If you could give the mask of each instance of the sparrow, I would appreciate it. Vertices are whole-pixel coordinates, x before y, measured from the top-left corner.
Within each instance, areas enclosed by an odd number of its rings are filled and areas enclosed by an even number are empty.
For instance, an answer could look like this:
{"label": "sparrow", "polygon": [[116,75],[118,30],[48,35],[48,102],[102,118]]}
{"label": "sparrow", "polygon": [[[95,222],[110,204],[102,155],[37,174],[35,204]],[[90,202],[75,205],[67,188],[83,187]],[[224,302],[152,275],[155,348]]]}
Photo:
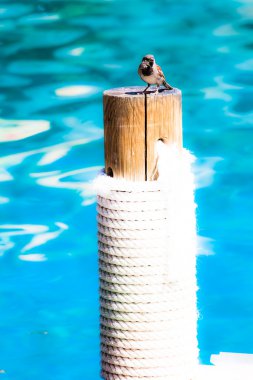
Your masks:
{"label": "sparrow", "polygon": [[171,90],[174,88],[167,83],[161,67],[156,64],[155,59],[153,55],[148,54],[143,57],[141,64],[140,64],[138,69],[138,73],[142,80],[148,84],[146,88],[144,89],[143,93],[145,93],[148,88],[149,88],[151,84],[156,85],[157,85],[156,94],[158,93],[158,89],[163,84],[166,89]]}

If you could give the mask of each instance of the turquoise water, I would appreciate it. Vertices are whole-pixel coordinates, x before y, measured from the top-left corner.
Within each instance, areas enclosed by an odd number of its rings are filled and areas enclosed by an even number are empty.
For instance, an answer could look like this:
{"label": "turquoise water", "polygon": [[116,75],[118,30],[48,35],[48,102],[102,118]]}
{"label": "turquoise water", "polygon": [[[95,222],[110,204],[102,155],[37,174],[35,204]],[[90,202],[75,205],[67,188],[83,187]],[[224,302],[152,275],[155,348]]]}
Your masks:
{"label": "turquoise water", "polygon": [[198,231],[201,243],[198,257],[199,309],[199,341],[201,362],[210,363],[210,354],[222,351],[253,353],[253,282],[252,231],[253,151],[253,90],[253,32],[253,5],[250,0],[198,1],[183,0],[75,1],[0,1],[0,47],[1,63],[0,86],[0,233],[0,378],[14,380],[99,380],[98,284],[97,275],[95,197],[88,184],[103,164],[102,90],[112,87],[141,84],[136,72],[141,57],[149,52],[155,54],[170,83],[183,90],[184,114],[184,145],[197,156],[196,164],[198,216]]}

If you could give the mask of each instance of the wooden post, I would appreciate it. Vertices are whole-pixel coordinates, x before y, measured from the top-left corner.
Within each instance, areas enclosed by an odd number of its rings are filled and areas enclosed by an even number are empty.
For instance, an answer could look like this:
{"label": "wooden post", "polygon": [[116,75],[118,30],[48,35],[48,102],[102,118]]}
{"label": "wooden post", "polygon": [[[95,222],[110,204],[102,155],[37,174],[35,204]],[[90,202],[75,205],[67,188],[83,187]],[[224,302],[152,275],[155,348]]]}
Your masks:
{"label": "wooden post", "polygon": [[181,91],[177,89],[170,90],[160,90],[157,95],[153,94],[155,90],[148,91],[147,94],[143,94],[144,87],[128,87],[126,88],[115,88],[104,92],[104,121],[105,143],[105,159],[106,173],[116,178],[122,178],[134,181],[149,181],[155,179],[156,165],[157,160],[155,150],[155,144],[157,140],[161,139],[169,143],[174,143],[181,147],[182,145],[182,121],[181,98]]}

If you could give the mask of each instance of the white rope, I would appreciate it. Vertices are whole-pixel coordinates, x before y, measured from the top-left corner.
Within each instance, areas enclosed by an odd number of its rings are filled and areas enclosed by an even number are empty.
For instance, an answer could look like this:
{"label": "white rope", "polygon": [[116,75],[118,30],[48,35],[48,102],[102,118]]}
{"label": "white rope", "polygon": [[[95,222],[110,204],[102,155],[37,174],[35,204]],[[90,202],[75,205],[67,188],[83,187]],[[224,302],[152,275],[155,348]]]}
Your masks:
{"label": "white rope", "polygon": [[[129,231],[130,230],[142,230],[140,231],[146,230],[151,231],[153,230],[158,231],[161,226],[161,220],[153,220],[152,225],[151,225],[149,219],[148,221],[128,220],[127,222],[127,226],[125,220],[112,220],[103,216],[98,214],[97,220],[100,225],[105,227],[116,228],[121,230],[125,230]],[[166,222],[166,218],[165,217],[164,222]]]}
{"label": "white rope", "polygon": [[[141,377],[128,376],[124,376],[110,373],[103,370],[102,372],[101,370],[101,376],[103,379],[112,380],[140,380]],[[152,380],[168,380],[168,375],[164,376],[157,376],[150,378],[152,377],[148,377],[145,379]]]}
{"label": "white rope", "polygon": [[[167,275],[168,272],[166,266],[161,264],[161,262],[157,264],[160,266],[154,266],[150,265],[134,267],[126,266],[121,265],[109,264],[101,260],[100,259],[99,265],[100,263],[100,269],[111,274],[125,276],[154,276],[152,275],[158,276]],[[162,262],[165,264],[165,261]]]}
{"label": "white rope", "polygon": [[161,278],[158,284],[152,283],[145,284],[145,283],[138,285],[140,284],[126,284],[109,282],[104,280],[105,279],[100,278],[100,287],[106,290],[108,290],[115,293],[119,293],[146,294],[146,293],[153,294],[158,294],[162,292],[166,291],[166,287],[170,285],[161,283]]}
{"label": "white rope", "polygon": [[171,316],[166,312],[168,311],[157,313],[149,313],[148,315],[143,313],[124,313],[110,310],[103,307],[101,307],[100,310],[100,315],[103,317],[113,320],[121,321],[134,322],[142,322],[165,321],[170,320]]}
{"label": "white rope", "polygon": [[99,205],[98,204],[97,209],[98,213],[103,216],[112,219],[117,219],[127,221],[147,221],[151,222],[157,220],[161,220],[165,221],[167,217],[166,209],[156,209],[144,211],[132,211],[120,210],[122,209],[116,210],[108,209]]}
{"label": "white rope", "polygon": [[168,344],[166,339],[148,340],[149,339],[144,340],[140,340],[130,339],[121,338],[105,335],[103,338],[103,342],[100,344],[104,344],[109,347],[113,347],[116,349],[133,350],[137,350],[138,352],[148,350],[168,350],[170,353],[171,349],[169,347],[168,349]]}
{"label": "white rope", "polygon": [[113,246],[108,245],[101,242],[98,243],[99,250],[105,253],[111,254],[115,256],[124,257],[134,258],[157,257],[164,257],[164,256],[167,251],[167,247],[165,245],[163,248],[159,247],[155,248],[156,247],[140,247],[139,249],[135,247],[134,249],[121,247],[120,248]]}
{"label": "white rope", "polygon": [[[185,379],[185,368],[178,363],[173,364],[174,362],[174,357],[172,357],[172,363],[169,367],[164,361],[164,366],[157,367],[140,368],[136,368],[130,367],[126,365],[114,364],[110,364],[103,360],[102,363],[102,368],[107,372],[118,375],[122,375],[122,380],[126,376],[144,378],[148,379],[152,378],[156,379],[158,377],[164,376],[166,380],[175,378],[180,379]],[[191,379],[188,377],[189,380]]]}
{"label": "white rope", "polygon": [[[119,375],[108,372],[104,370],[101,371],[101,376],[103,379],[110,380],[140,380],[140,377],[126,376]],[[168,376],[167,375],[165,376],[158,376],[151,378],[150,377],[146,379],[163,380],[168,380]]]}
{"label": "white rope", "polygon": [[184,320],[184,314],[180,314],[176,322],[176,324],[174,320],[170,321],[166,320],[164,321],[158,320],[153,322],[149,321],[143,321],[139,322],[133,321],[133,322],[117,320],[109,318],[105,318],[101,315],[100,321],[103,326],[115,329],[127,331],[134,331],[132,330],[143,332],[149,331],[149,329],[156,332],[159,331],[166,331],[166,330],[171,328],[175,328],[178,323],[180,319]]}
{"label": "white rope", "polygon": [[165,259],[163,264],[163,262],[159,260],[158,262],[157,257],[140,257],[142,258],[136,257],[138,258],[132,257],[126,257],[126,258],[122,256],[114,256],[113,254],[109,254],[105,253],[101,250],[99,250],[99,256],[100,260],[104,262],[104,263],[122,266],[133,267],[146,266],[150,266],[154,267],[160,265],[164,266],[166,264]]}
{"label": "white rope", "polygon": [[166,281],[166,275],[162,277],[158,274],[147,276],[125,276],[121,275],[117,276],[117,275],[100,270],[99,272],[100,276],[100,279],[108,283],[110,283],[122,285],[131,285],[142,285],[146,286],[159,285],[164,282]]}
{"label": "white rope", "polygon": [[172,354],[170,349],[166,348],[162,348],[157,347],[152,349],[134,349],[120,348],[112,346],[110,346],[107,344],[101,344],[100,351],[113,356],[117,356],[125,358],[136,359],[144,359],[167,358],[169,354],[170,355]]}
{"label": "white rope", "polygon": [[164,237],[166,233],[166,229],[162,225],[160,229],[135,229],[137,230],[129,229],[122,229],[115,225],[114,228],[105,226],[99,223],[98,227],[101,234],[108,237],[118,239],[142,239],[146,240],[149,239],[153,240],[155,238],[160,239]]}
{"label": "white rope", "polygon": [[115,247],[126,248],[157,248],[159,247],[164,248],[168,247],[168,242],[164,239],[158,238],[152,239],[152,237],[145,239],[133,239],[123,238],[119,239],[119,238],[114,239],[111,237],[105,235],[99,231],[98,235],[99,241],[105,244],[110,245]]}
{"label": "white rope", "polygon": [[196,286],[195,265],[196,243],[195,208],[193,193],[193,180],[190,167],[192,159],[187,150],[181,150],[158,143],[158,158],[159,181],[136,183],[101,176],[97,181],[98,240],[99,256],[101,360],[101,376],[106,380],[190,380],[197,363],[198,352],[196,334]]}
{"label": "white rope", "polygon": [[146,201],[133,202],[125,201],[126,202],[104,198],[98,195],[97,199],[97,203],[102,207],[109,209],[114,210],[137,211],[143,211],[141,212],[153,210],[155,209],[158,210],[166,209],[166,202],[162,199],[159,198],[160,196],[160,192],[158,199]]}
{"label": "white rope", "polygon": [[[101,335],[106,337],[129,340],[130,341],[137,341],[138,343],[143,342],[147,348],[153,347],[153,342],[156,341],[157,345],[160,345],[160,342],[164,341],[163,345],[167,347],[167,348],[172,346],[174,348],[170,351],[174,354],[177,350],[181,352],[180,359],[183,365],[187,357],[182,358],[183,354],[187,351],[188,355],[192,355],[191,354],[194,350],[188,352],[187,344],[188,345],[192,343],[191,339],[187,339],[187,337],[182,337],[174,336],[173,332],[169,331],[140,331],[132,330],[134,331],[121,330],[112,328],[108,328],[102,325],[101,328]],[[196,343],[196,340],[193,340],[194,344]],[[167,358],[169,363],[170,359],[171,358]],[[167,342],[167,344],[164,343]]]}

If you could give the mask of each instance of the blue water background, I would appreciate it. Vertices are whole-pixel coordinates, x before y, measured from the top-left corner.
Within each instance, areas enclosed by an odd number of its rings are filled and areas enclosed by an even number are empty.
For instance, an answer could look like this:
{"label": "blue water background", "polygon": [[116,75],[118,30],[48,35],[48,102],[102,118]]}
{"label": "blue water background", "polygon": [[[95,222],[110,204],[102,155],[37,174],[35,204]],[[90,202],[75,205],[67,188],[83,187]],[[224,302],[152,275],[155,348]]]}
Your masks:
{"label": "blue water background", "polygon": [[135,71],[143,54],[154,53],[170,83],[183,90],[184,145],[197,156],[196,171],[198,186],[196,193],[198,224],[201,245],[198,258],[199,342],[201,363],[209,363],[211,354],[223,351],[253,353],[253,258],[252,199],[253,185],[253,75],[253,2],[248,0],[198,1],[183,0],[73,1],[0,1],[0,54],[1,60],[0,83],[0,233],[0,378],[14,380],[99,380],[98,277],[97,266],[95,198],[89,182],[103,165],[102,91],[112,87],[142,84]]}

